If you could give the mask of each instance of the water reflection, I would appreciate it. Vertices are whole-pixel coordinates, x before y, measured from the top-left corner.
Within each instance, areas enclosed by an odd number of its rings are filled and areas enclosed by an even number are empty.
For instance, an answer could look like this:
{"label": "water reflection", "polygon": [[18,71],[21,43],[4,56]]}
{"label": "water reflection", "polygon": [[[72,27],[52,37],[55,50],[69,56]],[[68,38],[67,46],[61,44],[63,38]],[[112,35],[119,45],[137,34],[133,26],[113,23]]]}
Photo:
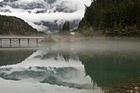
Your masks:
{"label": "water reflection", "polygon": [[[68,93],[91,93],[93,92],[93,88],[92,84],[91,79],[90,77],[85,75],[85,72],[83,64],[80,62],[78,57],[77,54],[74,53],[70,51],[63,51],[57,50],[47,49],[45,50],[38,50],[26,59],[20,63],[14,64],[15,65],[1,66],[0,69],[0,76],[3,80],[0,81],[5,82],[8,80],[11,80],[15,82],[21,82],[18,84],[23,84],[23,82],[22,81],[30,83],[28,84],[30,85],[32,81],[33,83],[34,81],[35,85],[39,85],[36,83],[42,84],[40,85],[42,86],[46,85],[47,89],[43,87],[41,87],[41,89],[42,90],[45,92],[51,91],[47,88],[51,86],[51,90],[54,90],[56,91],[52,93],[62,93],[62,91],[65,93],[67,89],[69,90]],[[33,92],[29,92],[33,90],[31,89],[26,92],[27,93],[35,93]],[[36,87],[34,90],[39,91]],[[99,93],[100,93],[100,90],[99,89],[95,91],[99,91]],[[9,91],[7,90],[3,91],[5,92]],[[36,93],[42,93],[41,91]],[[21,89],[23,88],[22,86]],[[51,93],[53,92],[48,92]]]}
{"label": "water reflection", "polygon": [[[123,52],[119,51],[115,52],[92,52],[86,51],[88,52],[81,53],[80,51],[79,56],[79,57],[82,62],[84,65],[86,72],[87,75],[91,75],[90,76],[95,84],[96,83],[98,87],[101,87],[104,91],[108,90],[108,92],[106,93],[119,93],[117,92],[123,93],[127,91],[129,89],[131,89],[137,86],[140,82],[140,71],[139,73],[140,65],[140,53],[138,52]],[[123,87],[125,88],[122,88]]]}
{"label": "water reflection", "polygon": [[28,57],[34,52],[36,51],[34,50],[20,50],[16,49],[18,50],[0,50],[0,66],[8,65],[15,64],[16,64],[24,60]]}
{"label": "water reflection", "polygon": [[[112,42],[108,42],[106,45],[100,42],[100,43],[96,42],[94,45],[90,44],[91,43],[86,43],[79,46],[75,44],[60,44],[54,45],[49,44],[46,49],[30,50],[19,50],[13,51],[9,50],[5,51],[0,51],[0,60],[1,64],[0,69],[0,85],[4,85],[0,89],[4,93],[18,93],[17,89],[25,91],[22,93],[80,93],[103,93],[101,92],[108,93],[123,93],[130,89],[140,85],[140,71],[139,73],[140,65],[140,54],[139,47],[131,47],[131,49],[127,48],[125,49],[126,45],[133,45],[134,43],[125,43],[120,42],[121,46],[111,45]],[[8,85],[9,90],[5,89],[4,91],[4,87],[7,87]],[[64,45],[68,45],[65,48]],[[11,86],[17,86],[14,88]],[[32,87],[29,90],[28,87]],[[139,43],[136,44],[139,45]]]}

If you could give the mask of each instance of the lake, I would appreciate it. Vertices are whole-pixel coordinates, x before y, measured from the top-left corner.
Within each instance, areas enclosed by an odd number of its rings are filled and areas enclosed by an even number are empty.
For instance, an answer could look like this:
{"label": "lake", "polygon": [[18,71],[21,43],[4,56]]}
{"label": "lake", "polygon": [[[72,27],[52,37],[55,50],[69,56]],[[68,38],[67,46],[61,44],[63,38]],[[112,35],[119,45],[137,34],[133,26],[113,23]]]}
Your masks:
{"label": "lake", "polygon": [[130,90],[134,90],[135,87],[140,87],[140,44],[139,40],[130,40],[122,39],[124,40],[119,39],[115,40],[109,39],[105,40],[99,39],[95,39],[91,40],[85,40],[72,42],[68,42],[64,43],[65,42],[49,43],[43,44],[44,47],[39,48],[35,49],[29,49],[25,48],[21,49],[1,48],[0,51],[0,92],[3,93],[122,93],[126,92]]}

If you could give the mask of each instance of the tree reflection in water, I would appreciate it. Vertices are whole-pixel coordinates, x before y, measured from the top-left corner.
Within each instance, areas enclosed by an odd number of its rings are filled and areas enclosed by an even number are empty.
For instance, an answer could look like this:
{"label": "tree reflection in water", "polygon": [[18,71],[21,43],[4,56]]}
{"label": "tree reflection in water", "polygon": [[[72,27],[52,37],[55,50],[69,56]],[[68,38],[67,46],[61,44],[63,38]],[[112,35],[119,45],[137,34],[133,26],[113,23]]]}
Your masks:
{"label": "tree reflection in water", "polygon": [[0,50],[0,66],[9,65],[16,64],[21,62],[31,55],[34,51],[35,53],[35,50],[30,49],[32,50],[26,50],[23,49],[19,50]]}
{"label": "tree reflection in water", "polygon": [[104,91],[108,90],[108,92],[106,93],[113,93],[117,92],[118,93],[120,90],[120,93],[123,93],[127,91],[128,90],[140,85],[140,70],[139,72],[140,66],[140,53],[136,52],[95,52],[87,51],[85,52],[79,52],[79,59],[81,60],[85,67],[86,74],[90,76],[92,78],[93,82],[97,84],[97,86],[102,88]]}

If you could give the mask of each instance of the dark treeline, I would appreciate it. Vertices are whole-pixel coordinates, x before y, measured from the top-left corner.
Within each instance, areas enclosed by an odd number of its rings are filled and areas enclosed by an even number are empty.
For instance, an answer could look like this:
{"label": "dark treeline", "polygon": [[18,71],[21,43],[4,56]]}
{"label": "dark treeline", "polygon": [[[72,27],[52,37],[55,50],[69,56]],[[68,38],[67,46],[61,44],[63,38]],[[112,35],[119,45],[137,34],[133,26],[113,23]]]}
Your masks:
{"label": "dark treeline", "polygon": [[62,29],[60,26],[60,34],[67,35],[71,34],[70,33],[70,25],[69,21],[65,21],[65,22],[62,27]]}
{"label": "dark treeline", "polygon": [[[102,31],[103,33],[104,34],[110,36],[140,36],[140,0],[94,0],[90,7],[87,7],[86,11],[85,16],[82,20],[79,25],[79,30],[81,33],[85,33],[83,29],[88,29],[92,27],[93,31],[94,32],[90,34],[94,34],[95,31]],[[90,31],[86,33],[90,33],[92,31]]]}

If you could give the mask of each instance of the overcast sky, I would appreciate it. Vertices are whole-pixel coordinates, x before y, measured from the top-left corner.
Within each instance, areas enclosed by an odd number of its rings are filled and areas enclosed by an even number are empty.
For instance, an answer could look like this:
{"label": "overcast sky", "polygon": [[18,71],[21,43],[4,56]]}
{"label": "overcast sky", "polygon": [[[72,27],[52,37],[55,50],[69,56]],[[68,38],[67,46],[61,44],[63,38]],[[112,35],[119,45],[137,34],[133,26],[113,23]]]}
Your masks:
{"label": "overcast sky", "polygon": [[[89,6],[91,2],[91,0],[55,0],[57,1],[50,6],[53,6],[51,9],[46,1],[45,3],[44,0],[19,0],[16,2],[14,2],[14,4],[19,5],[27,6],[29,2],[30,3],[40,3],[44,5],[45,7],[44,9],[40,8],[35,8],[31,10],[18,9],[10,7],[11,6],[7,6],[0,8],[0,10],[3,10],[7,9],[11,11],[12,12],[3,12],[1,11],[0,14],[14,16],[18,17],[24,20],[34,27],[35,28],[37,28],[39,30],[45,29],[46,28],[42,26],[38,27],[38,26],[34,24],[34,22],[49,21],[60,20],[69,20],[69,21],[71,20],[80,19],[84,16],[85,8],[84,4],[87,4],[85,5]],[[77,10],[71,13],[61,12],[55,11],[57,12],[53,12],[58,6],[59,5],[64,7],[68,7],[70,9],[75,10]],[[36,14],[36,12],[41,10],[45,10],[45,9],[50,12],[48,12],[44,13]],[[31,11],[30,13],[27,11]],[[0,0],[1,1],[3,0]]]}

